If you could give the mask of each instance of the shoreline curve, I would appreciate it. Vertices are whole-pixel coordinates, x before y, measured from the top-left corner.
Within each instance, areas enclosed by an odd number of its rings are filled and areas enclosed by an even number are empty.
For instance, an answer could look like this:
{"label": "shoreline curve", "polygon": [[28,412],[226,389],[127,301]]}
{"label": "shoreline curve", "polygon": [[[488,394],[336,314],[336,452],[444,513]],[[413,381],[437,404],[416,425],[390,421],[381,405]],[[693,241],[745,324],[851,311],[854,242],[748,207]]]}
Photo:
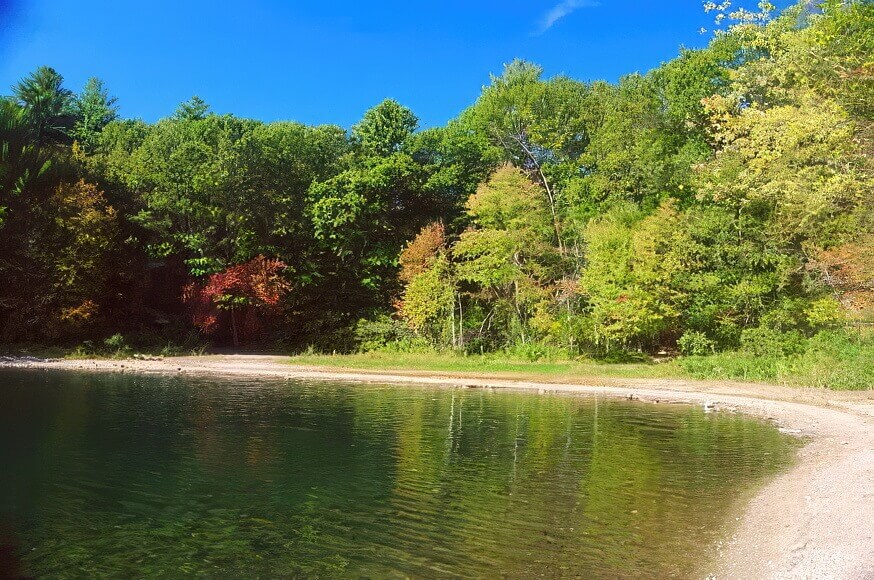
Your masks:
{"label": "shoreline curve", "polygon": [[717,409],[741,412],[771,421],[783,431],[807,439],[793,466],[758,489],[740,512],[739,519],[716,548],[716,558],[704,571],[711,578],[821,578],[874,579],[874,391],[846,392],[727,381],[700,381],[677,379],[636,379],[568,376],[534,380],[523,375],[410,371],[377,371],[292,365],[287,357],[264,355],[212,355],[197,357],[172,357],[154,360],[53,360],[0,358],[0,367],[151,374],[249,376],[279,378],[519,390],[622,398],[661,403],[705,404]]}

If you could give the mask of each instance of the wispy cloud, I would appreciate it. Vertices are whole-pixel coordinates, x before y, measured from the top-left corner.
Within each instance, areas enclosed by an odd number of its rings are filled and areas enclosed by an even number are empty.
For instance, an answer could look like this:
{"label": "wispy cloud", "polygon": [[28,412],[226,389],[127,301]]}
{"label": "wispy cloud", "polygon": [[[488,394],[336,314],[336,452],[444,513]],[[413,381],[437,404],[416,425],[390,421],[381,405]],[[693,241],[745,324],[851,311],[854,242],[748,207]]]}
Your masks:
{"label": "wispy cloud", "polygon": [[537,29],[531,34],[536,35],[543,34],[553,26],[556,22],[580,8],[599,6],[598,2],[591,0],[564,0],[554,6],[544,14],[539,23]]}

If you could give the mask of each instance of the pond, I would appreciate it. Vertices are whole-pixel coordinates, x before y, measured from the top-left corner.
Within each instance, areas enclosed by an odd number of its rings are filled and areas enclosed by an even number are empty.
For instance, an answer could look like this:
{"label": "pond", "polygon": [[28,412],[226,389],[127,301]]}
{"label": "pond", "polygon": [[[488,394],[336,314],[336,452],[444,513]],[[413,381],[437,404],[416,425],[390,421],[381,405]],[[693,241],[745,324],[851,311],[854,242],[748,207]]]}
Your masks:
{"label": "pond", "polygon": [[790,465],[798,443],[761,421],[727,413],[705,413],[698,407],[507,391],[251,379],[192,378],[2,370],[0,382],[0,565],[19,573],[40,576],[120,576],[479,577],[485,576],[684,577],[698,572],[744,497],[773,473]]}

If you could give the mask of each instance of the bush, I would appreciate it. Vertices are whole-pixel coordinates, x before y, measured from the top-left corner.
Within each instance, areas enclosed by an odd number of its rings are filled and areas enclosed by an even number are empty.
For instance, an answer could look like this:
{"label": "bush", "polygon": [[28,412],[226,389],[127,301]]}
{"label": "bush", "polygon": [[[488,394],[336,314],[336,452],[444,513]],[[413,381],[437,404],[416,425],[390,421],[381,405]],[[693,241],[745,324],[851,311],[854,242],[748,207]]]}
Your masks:
{"label": "bush", "polygon": [[705,355],[715,353],[715,343],[703,333],[698,331],[687,331],[677,340],[677,345],[681,354],[686,355]]}
{"label": "bush", "polygon": [[119,333],[117,333],[104,340],[104,346],[108,349],[112,351],[119,352],[131,349],[127,344],[123,335]]}
{"label": "bush", "polygon": [[809,324],[814,327],[823,327],[832,326],[841,323],[846,319],[846,315],[840,303],[832,297],[826,297],[817,300],[811,303],[806,310],[805,314]]}
{"label": "bush", "polygon": [[543,360],[551,362],[558,360],[566,360],[571,358],[566,350],[562,348],[541,343],[530,343],[521,343],[507,349],[506,354],[513,358],[519,358],[531,362],[535,362]]}
{"label": "bush", "polygon": [[767,327],[759,327],[744,330],[741,334],[741,350],[745,353],[761,357],[776,357],[802,353],[805,349],[805,338],[797,331],[781,332]]}
{"label": "bush", "polygon": [[439,351],[428,340],[422,337],[412,336],[408,338],[403,338],[397,341],[389,343],[379,351],[390,353],[426,353]]}
{"label": "bush", "polygon": [[385,315],[382,315],[373,320],[361,319],[354,325],[353,334],[358,352],[392,349],[397,350],[407,350],[415,341],[415,337],[411,330],[403,323]]}

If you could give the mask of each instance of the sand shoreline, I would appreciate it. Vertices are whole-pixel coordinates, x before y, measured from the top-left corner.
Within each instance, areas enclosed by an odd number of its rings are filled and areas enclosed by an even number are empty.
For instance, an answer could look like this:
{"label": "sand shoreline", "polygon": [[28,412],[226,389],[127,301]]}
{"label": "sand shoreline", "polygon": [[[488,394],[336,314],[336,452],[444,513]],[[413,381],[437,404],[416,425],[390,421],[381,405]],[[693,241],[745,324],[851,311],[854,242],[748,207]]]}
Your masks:
{"label": "sand shoreline", "polygon": [[747,504],[736,526],[718,549],[718,557],[711,572],[716,578],[874,578],[874,392],[840,392],[722,381],[577,377],[552,377],[538,380],[507,374],[493,376],[477,373],[447,373],[404,371],[378,372],[288,365],[286,357],[253,355],[215,355],[201,357],[175,357],[156,360],[76,360],[0,359],[0,367],[159,374],[263,376],[267,377],[482,388],[501,388],[640,399],[644,401],[707,404],[718,409],[737,411],[771,420],[786,432],[805,437],[808,443],[800,450],[796,465],[761,488]]}

